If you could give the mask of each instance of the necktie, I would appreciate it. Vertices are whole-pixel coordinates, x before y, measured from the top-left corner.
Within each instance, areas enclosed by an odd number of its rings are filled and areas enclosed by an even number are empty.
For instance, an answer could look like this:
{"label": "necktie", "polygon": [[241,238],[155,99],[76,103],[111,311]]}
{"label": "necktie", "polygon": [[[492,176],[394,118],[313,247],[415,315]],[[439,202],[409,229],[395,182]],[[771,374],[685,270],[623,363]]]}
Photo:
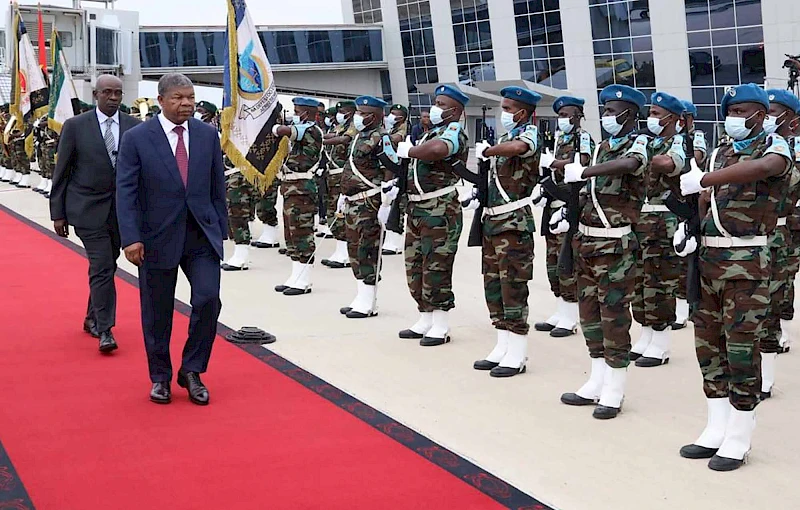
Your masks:
{"label": "necktie", "polygon": [[104,123],[105,124],[104,141],[109,157],[112,163],[112,166],[116,167],[116,145],[114,135],[112,130],[112,126],[114,121],[112,118],[108,118]]}
{"label": "necktie", "polygon": [[178,136],[178,141],[175,153],[175,156],[179,170],[184,186],[187,186],[188,178],[188,154],[184,143],[183,136],[185,129],[183,126],[176,126],[173,130]]}

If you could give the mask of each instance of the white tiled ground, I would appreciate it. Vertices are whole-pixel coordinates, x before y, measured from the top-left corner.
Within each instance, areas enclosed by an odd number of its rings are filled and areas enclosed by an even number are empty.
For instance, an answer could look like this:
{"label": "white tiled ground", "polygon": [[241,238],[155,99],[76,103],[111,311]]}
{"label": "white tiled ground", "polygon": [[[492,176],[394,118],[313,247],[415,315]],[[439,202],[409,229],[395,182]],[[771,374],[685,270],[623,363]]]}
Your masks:
{"label": "white tiled ground", "polygon": [[[778,379],[773,399],[760,406],[751,463],[735,473],[720,474],[708,470],[704,461],[688,461],[678,456],[680,446],[695,439],[705,424],[705,407],[694,350],[691,327],[676,334],[670,365],[654,369],[631,368],[624,411],[617,419],[604,422],[591,418],[591,408],[570,408],[558,402],[561,392],[576,390],[584,381],[589,362],[582,336],[556,340],[542,333],[531,333],[529,372],[513,379],[498,380],[471,369],[472,362],[490,351],[494,338],[483,297],[479,249],[466,247],[466,232],[454,267],[457,307],[451,315],[453,343],[435,348],[421,348],[416,342],[397,339],[397,331],[416,321],[415,306],[407,291],[402,256],[386,257],[379,294],[380,316],[366,320],[347,320],[337,312],[354,297],[355,285],[350,269],[332,270],[317,264],[312,294],[288,298],[272,291],[289,276],[290,260],[273,250],[252,250],[250,271],[223,274],[221,321],[230,326],[256,325],[278,336],[278,342],[269,347],[277,353],[464,456],[529,493],[564,510],[624,509],[637,510],[795,508],[800,494],[800,451],[797,432],[800,421],[800,352],[780,356]],[[36,194],[0,184],[0,203],[44,225],[51,226],[46,200]],[[531,323],[549,316],[554,306],[545,275],[543,241],[537,237],[535,279],[530,285]],[[189,293],[185,280],[181,279],[176,297],[188,303]],[[333,240],[325,240],[320,250],[323,258],[332,253]],[[140,338],[117,338],[122,347]],[[122,270],[132,271],[132,267],[120,257]],[[253,225],[256,236],[262,227]],[[800,337],[800,326],[792,330]]]}

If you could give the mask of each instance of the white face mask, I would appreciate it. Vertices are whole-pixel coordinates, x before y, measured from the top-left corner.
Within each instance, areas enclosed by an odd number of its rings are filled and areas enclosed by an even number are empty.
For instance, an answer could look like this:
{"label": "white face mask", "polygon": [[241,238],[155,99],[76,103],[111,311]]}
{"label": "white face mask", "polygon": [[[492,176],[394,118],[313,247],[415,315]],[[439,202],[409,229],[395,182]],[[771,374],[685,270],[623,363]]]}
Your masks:
{"label": "white face mask", "polygon": [[558,129],[565,134],[569,134],[574,129],[574,125],[571,122],[571,118],[558,118],[557,123],[558,121]]}
{"label": "white face mask", "polygon": [[363,131],[366,127],[364,120],[364,116],[358,113],[356,113],[353,117],[353,124],[355,128],[359,131]]}
{"label": "white face mask", "polygon": [[[601,120],[602,125],[603,129],[613,136],[615,136],[623,129],[624,125],[619,123],[617,119],[619,116],[610,115],[608,116],[603,116]],[[625,114],[624,112],[619,115]]]}
{"label": "white face mask", "polygon": [[336,115],[336,119],[337,123],[341,125],[345,124],[346,120],[346,118],[345,114],[341,113],[337,113]]}
{"label": "white face mask", "polygon": [[676,133],[680,133],[682,132],[684,128],[680,123],[680,121],[676,122]]}
{"label": "white face mask", "polygon": [[450,108],[445,110],[437,106],[432,106],[430,109],[430,120],[433,125],[437,126],[443,123],[444,121],[443,117],[446,111],[452,110],[454,108]]}
{"label": "white face mask", "polygon": [[516,127],[518,123],[514,119],[516,113],[506,112],[501,112],[501,123],[505,130],[510,132],[512,130]]}
{"label": "white face mask", "polygon": [[393,114],[389,114],[385,119],[385,125],[386,129],[392,129],[395,125],[397,121],[396,116]]}
{"label": "white face mask", "polygon": [[768,135],[774,134],[783,122],[778,123],[779,116],[768,115],[763,123],[763,127],[765,131]]}
{"label": "white face mask", "polygon": [[194,118],[198,120],[203,121],[203,116],[200,112],[196,111],[195,110],[194,117]]}
{"label": "white face mask", "polygon": [[303,124],[300,116],[298,115],[293,115],[292,118],[292,123],[295,125]]}
{"label": "white face mask", "polygon": [[648,117],[647,121],[647,125],[648,129],[652,133],[657,136],[663,132],[664,128],[660,123],[661,119],[653,117]]}
{"label": "white face mask", "polygon": [[752,118],[755,114],[750,116],[752,117],[744,118],[731,116],[727,116],[725,120],[725,132],[732,138],[737,141],[745,140],[751,133],[752,129],[746,127],[746,122]]}
{"label": "white face mask", "polygon": [[331,127],[333,124],[332,119],[328,117],[326,117],[324,121],[326,126],[329,127]]}

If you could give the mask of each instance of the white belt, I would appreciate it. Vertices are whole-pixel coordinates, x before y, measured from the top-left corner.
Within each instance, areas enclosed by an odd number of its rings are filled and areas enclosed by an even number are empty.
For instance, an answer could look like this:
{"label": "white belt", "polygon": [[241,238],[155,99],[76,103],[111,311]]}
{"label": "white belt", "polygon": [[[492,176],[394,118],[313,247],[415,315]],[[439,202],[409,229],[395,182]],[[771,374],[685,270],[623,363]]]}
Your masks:
{"label": "white belt", "polygon": [[412,202],[420,202],[431,199],[436,198],[447,195],[456,191],[456,186],[449,186],[440,190],[419,194],[408,194],[408,200]]}
{"label": "white belt", "polygon": [[531,197],[526,198],[515,201],[502,205],[494,207],[484,208],[484,216],[496,216],[521,209],[528,206],[532,206]]}
{"label": "white belt", "polygon": [[554,200],[550,202],[550,206],[552,210],[553,209],[564,207],[566,204],[565,202],[558,200]]}
{"label": "white belt", "polygon": [[344,168],[340,168],[336,167],[338,168],[329,169],[328,172],[329,175],[338,175],[344,172]]}
{"label": "white belt", "polygon": [[606,228],[600,228],[587,226],[583,224],[579,224],[578,229],[581,233],[590,237],[619,239],[633,232],[631,226]]}
{"label": "white belt", "polygon": [[313,179],[315,175],[314,172],[293,172],[283,173],[281,176],[281,180],[286,181],[292,181]]}
{"label": "white belt", "polygon": [[702,236],[701,241],[703,246],[711,248],[723,248],[746,247],[766,247],[768,244],[768,236],[737,237],[707,236]]}
{"label": "white belt", "polygon": [[776,227],[777,226],[786,226],[787,224],[787,217],[779,217],[777,221]]}
{"label": "white belt", "polygon": [[233,169],[229,169],[224,172],[224,174],[226,177],[237,173],[240,173],[240,170],[235,168]]}
{"label": "white belt", "polygon": [[645,213],[658,212],[670,212],[669,208],[665,205],[649,204],[644,204],[642,207],[641,212]]}
{"label": "white belt", "polygon": [[346,198],[348,202],[352,202],[356,201],[363,200],[376,195],[380,193],[381,189],[379,187],[367,191],[358,193],[347,197]]}

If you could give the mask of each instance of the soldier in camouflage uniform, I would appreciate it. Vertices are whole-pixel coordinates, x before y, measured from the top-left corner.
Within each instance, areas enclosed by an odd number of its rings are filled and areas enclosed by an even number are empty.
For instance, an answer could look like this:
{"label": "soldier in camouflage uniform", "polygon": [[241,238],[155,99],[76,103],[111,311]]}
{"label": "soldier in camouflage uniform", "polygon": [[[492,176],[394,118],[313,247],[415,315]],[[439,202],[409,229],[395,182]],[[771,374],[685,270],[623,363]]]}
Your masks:
{"label": "soldier in camouflage uniform", "polygon": [[[771,264],[770,292],[770,308],[767,318],[764,322],[764,335],[760,342],[762,383],[761,387],[761,400],[771,397],[771,391],[776,378],[776,366],[777,356],[780,350],[781,325],[780,321],[782,308],[784,308],[787,289],[786,282],[790,274],[791,236],[787,223],[788,216],[791,208],[789,201],[796,193],[797,184],[800,179],[800,172],[793,167],[789,179],[788,186],[782,190],[777,212],[778,214],[777,225],[769,240]],[[786,140],[792,140],[792,129],[795,122],[796,112],[800,107],[800,100],[788,90],[770,89],[766,91],[770,102],[769,114],[764,122],[764,129],[767,135],[776,134]],[[791,157],[794,159],[794,150]]]}
{"label": "soldier in camouflage uniform", "polygon": [[[542,155],[542,173],[549,173],[553,181],[562,191],[569,193],[570,187],[563,184],[565,165],[574,161],[576,153],[580,153],[581,163],[587,166],[591,161],[595,146],[590,134],[581,128],[584,100],[579,98],[563,96],[556,99],[553,105],[553,110],[558,116],[559,128],[555,142],[555,155],[551,154],[549,150]],[[565,337],[575,334],[579,319],[577,284],[575,273],[567,275],[559,269],[559,258],[562,247],[567,240],[567,231],[555,235],[545,228],[547,276],[553,293],[558,300],[558,311],[545,321],[534,325],[537,331],[549,332],[552,337]],[[543,219],[545,224],[552,215],[552,211],[564,207],[566,203],[548,195],[539,184],[533,195],[534,206],[544,206]]]}
{"label": "soldier in camouflage uniform", "polygon": [[[598,403],[592,415],[598,419],[616,418],[621,408],[630,358],[630,334],[631,318],[629,306],[633,298],[639,245],[633,227],[637,224],[644,199],[644,174],[648,163],[647,136],[634,133],[638,113],[645,103],[645,96],[637,90],[623,85],[611,85],[602,90],[599,98],[604,107],[602,125],[612,136],[600,144],[595,151],[591,167],[585,168],[578,162],[565,166],[565,184],[587,180],[588,194],[582,200],[579,228],[574,240],[581,325],[592,361],[590,378],[578,391],[561,395],[561,402],[570,405],[591,405]],[[566,216],[562,211],[556,211],[549,223],[557,228]]]}
{"label": "soldier in camouflage uniform", "polygon": [[511,377],[525,372],[526,368],[529,326],[528,321],[528,282],[533,279],[534,242],[535,224],[530,197],[539,179],[539,165],[541,142],[537,127],[531,123],[541,96],[532,91],[518,87],[507,87],[501,90],[503,125],[507,131],[493,147],[484,141],[476,144],[476,156],[482,160],[495,156],[495,165],[488,175],[488,200],[483,211],[482,262],[485,298],[492,323],[497,332],[496,346],[484,359],[476,361],[473,366],[475,370],[489,370],[492,377]]}
{"label": "soldier in camouflage uniform", "polygon": [[459,122],[469,98],[458,89],[447,84],[436,87],[435,105],[431,109],[431,118],[434,128],[422,137],[417,146],[405,141],[398,145],[397,156],[411,159],[407,176],[408,188],[408,202],[405,247],[405,257],[408,286],[420,312],[420,318],[412,327],[399,333],[400,338],[419,338],[421,346],[438,346],[450,341],[448,313],[456,305],[452,287],[452,271],[463,223],[461,206],[456,188],[459,178],[452,168],[458,160],[466,164],[469,149],[467,136]]}
{"label": "soldier in camouflage uniform", "polygon": [[11,182],[15,176],[15,172],[12,161],[10,148],[7,144],[6,129],[11,119],[9,111],[9,106],[7,103],[0,106],[0,179],[4,182]]}
{"label": "soldier in camouflage uniform", "polygon": [[[390,113],[385,119],[385,126],[389,133],[391,141],[394,146],[405,140],[408,135],[408,109],[404,106],[399,104],[395,104],[390,107]],[[402,254],[404,242],[402,227],[405,219],[401,217],[398,223],[400,232],[387,229],[384,242],[382,248],[382,255],[393,255]]]}
{"label": "soldier in camouflage uniform", "polygon": [[257,248],[275,248],[279,247],[279,236],[277,206],[278,191],[280,186],[280,180],[276,178],[267,189],[257,202],[256,207],[256,213],[260,222],[264,225],[261,236],[256,240],[251,241],[251,245]]}
{"label": "soldier in camouflage uniform", "polygon": [[49,193],[52,187],[52,179],[55,167],[55,161],[59,138],[59,134],[47,126],[47,118],[44,116],[38,131],[37,157],[42,177],[42,181],[37,187],[35,191],[42,193],[44,196],[49,198]]}
{"label": "soldier in camouflage uniform", "polygon": [[341,196],[341,180],[345,165],[348,160],[352,143],[359,133],[352,123],[356,108],[354,101],[342,101],[337,104],[336,127],[325,136],[324,144],[328,160],[327,181],[328,192],[327,201],[327,208],[328,228],[336,240],[336,247],[334,253],[329,257],[322,260],[322,264],[330,268],[338,269],[350,267],[350,260],[346,237],[346,229],[343,216],[337,214],[337,206]]}
{"label": "soldier in camouflage uniform", "polygon": [[642,327],[641,336],[631,349],[630,357],[639,367],[655,367],[669,362],[672,325],[676,322],[676,297],[680,283],[681,267],[680,258],[675,252],[672,243],[679,221],[677,216],[668,209],[662,197],[668,192],[680,197],[680,174],[684,171],[687,161],[684,136],[677,133],[677,126],[683,123],[684,104],[677,98],[664,92],[656,92],[651,97],[650,113],[647,121],[648,129],[653,136],[648,146],[649,160],[645,175],[646,194],[639,221],[634,227],[640,244],[635,291],[635,296],[632,303],[633,317]]}
{"label": "soldier in camouflage uniform", "polygon": [[29,188],[30,184],[31,162],[25,148],[26,132],[30,129],[27,125],[20,127],[15,125],[10,134],[9,139],[9,144],[12,154],[13,166],[17,173],[15,179],[11,182],[19,188]]}
{"label": "soldier in camouflage uniform", "polygon": [[[694,316],[696,354],[703,377],[703,386],[708,406],[708,423],[699,439],[681,449],[681,456],[689,458],[710,458],[709,469],[727,471],[739,468],[748,454],[755,423],[755,409],[761,399],[760,342],[770,304],[771,255],[768,238],[776,228],[781,198],[785,192],[793,165],[793,157],[786,141],[778,135],[767,135],[762,126],[770,106],[767,93],[753,83],[731,88],[721,100],[721,114],[725,116],[725,131],[732,141],[725,141],[710,155],[707,174],[694,165],[691,171],[681,176],[681,193],[686,196],[711,188],[701,205],[707,208],[701,227],[700,252],[700,301]],[[679,243],[685,231],[679,228],[675,241]],[[686,249],[697,247],[698,243],[692,238]]]}
{"label": "soldier in camouflage uniform", "polygon": [[789,258],[787,264],[787,281],[781,307],[780,318],[781,336],[779,340],[779,354],[789,352],[792,341],[790,330],[794,315],[795,280],[800,268],[800,184],[794,182],[800,167],[800,110],[797,110],[797,116],[793,123],[794,128],[792,142],[795,160],[795,172],[792,177],[789,204],[790,211],[787,221],[791,236]]}
{"label": "soldier in camouflage uniform", "polygon": [[316,248],[314,237],[314,218],[317,208],[317,187],[314,178],[323,156],[322,151],[323,133],[316,123],[318,101],[312,98],[297,97],[292,100],[294,105],[293,126],[274,125],[273,134],[279,137],[288,136],[292,146],[281,175],[281,193],[284,199],[283,206],[284,233],[288,254],[292,260],[292,273],[285,284],[276,286],[275,290],[288,296],[301,295],[311,292],[311,276]]}

